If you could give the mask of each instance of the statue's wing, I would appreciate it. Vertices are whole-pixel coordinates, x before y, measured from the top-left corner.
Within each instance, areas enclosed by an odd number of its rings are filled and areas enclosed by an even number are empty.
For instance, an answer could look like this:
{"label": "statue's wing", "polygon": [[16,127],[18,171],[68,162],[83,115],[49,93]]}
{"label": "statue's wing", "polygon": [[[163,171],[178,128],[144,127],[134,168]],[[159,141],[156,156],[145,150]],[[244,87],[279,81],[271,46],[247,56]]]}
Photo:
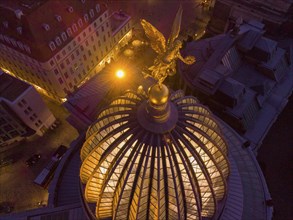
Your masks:
{"label": "statue's wing", "polygon": [[172,28],[170,36],[167,43],[169,45],[171,45],[178,36],[179,35],[181,23],[182,15],[183,10],[181,4],[177,12],[175,19],[174,19]]}
{"label": "statue's wing", "polygon": [[151,47],[159,54],[161,54],[165,52],[166,50],[166,40],[162,33],[158,31],[155,27],[145,20],[143,18],[141,21],[141,24],[144,30],[146,35],[149,39],[151,44]]}

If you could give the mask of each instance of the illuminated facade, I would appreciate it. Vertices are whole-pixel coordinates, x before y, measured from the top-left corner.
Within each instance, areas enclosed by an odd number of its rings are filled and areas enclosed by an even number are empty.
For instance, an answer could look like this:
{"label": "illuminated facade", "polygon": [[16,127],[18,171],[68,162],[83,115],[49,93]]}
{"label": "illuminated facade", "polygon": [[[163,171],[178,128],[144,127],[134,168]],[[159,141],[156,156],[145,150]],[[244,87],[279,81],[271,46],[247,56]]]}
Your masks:
{"label": "illuminated facade", "polygon": [[42,99],[39,93],[30,85],[22,81],[0,71],[0,146],[5,146],[13,142],[21,140],[24,137],[32,135],[35,133],[41,136],[55,123],[56,119],[52,113],[45,104]]}
{"label": "illuminated facade", "polygon": [[96,219],[104,219],[108,218],[117,219],[191,219],[213,218],[218,215],[222,208],[227,191],[226,179],[229,174],[229,165],[227,157],[227,146],[219,127],[210,111],[199,103],[196,98],[184,95],[182,91],[173,92],[169,97],[169,91],[165,85],[161,87],[157,84],[150,89],[148,96],[141,90],[137,93],[129,91],[123,96],[113,101],[98,117],[97,121],[88,129],[81,153],[82,166],[80,172],[81,181],[85,184],[85,200],[90,203],[96,203]]}
{"label": "illuminated facade", "polygon": [[0,19],[0,67],[6,72],[30,83],[36,86],[39,91],[53,98],[58,101],[66,101],[66,96],[74,91],[79,87],[87,80],[102,70],[106,63],[116,58],[120,48],[128,42],[132,35],[131,28],[131,17],[121,12],[110,14],[106,5],[97,0],[64,0],[60,1],[50,0],[24,1],[19,0],[7,1],[0,0],[0,12],[3,16]]}

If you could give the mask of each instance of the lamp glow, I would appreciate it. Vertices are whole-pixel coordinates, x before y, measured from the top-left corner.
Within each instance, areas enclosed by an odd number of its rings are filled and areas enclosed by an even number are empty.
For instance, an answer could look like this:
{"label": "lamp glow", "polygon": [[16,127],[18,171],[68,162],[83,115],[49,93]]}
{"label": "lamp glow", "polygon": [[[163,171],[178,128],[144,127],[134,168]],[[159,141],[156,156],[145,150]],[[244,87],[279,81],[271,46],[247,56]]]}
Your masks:
{"label": "lamp glow", "polygon": [[120,70],[119,69],[116,73],[116,76],[119,78],[123,78],[125,75],[124,71]]}

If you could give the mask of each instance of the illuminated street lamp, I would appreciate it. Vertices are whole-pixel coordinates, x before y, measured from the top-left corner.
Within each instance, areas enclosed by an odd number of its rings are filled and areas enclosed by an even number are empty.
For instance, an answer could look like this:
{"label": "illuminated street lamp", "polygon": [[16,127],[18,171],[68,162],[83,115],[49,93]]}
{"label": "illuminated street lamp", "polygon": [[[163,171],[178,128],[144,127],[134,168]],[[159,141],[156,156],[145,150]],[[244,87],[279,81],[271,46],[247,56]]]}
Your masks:
{"label": "illuminated street lamp", "polygon": [[122,79],[120,78],[124,78],[125,74],[123,70],[118,70],[116,73],[116,77]]}

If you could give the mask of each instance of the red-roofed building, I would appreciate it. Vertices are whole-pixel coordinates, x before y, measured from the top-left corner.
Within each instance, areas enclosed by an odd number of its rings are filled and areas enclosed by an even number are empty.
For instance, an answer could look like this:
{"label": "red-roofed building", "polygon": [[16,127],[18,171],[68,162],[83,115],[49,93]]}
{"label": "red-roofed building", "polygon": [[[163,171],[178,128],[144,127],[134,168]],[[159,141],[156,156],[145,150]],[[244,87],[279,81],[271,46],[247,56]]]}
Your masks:
{"label": "red-roofed building", "polygon": [[102,69],[104,65],[117,55],[119,48],[126,44],[131,37],[131,31],[130,16],[120,12],[109,15],[107,6],[98,0],[14,0],[8,1],[4,0],[0,0],[0,67],[6,71],[36,86],[48,95],[61,102],[70,93]]}

